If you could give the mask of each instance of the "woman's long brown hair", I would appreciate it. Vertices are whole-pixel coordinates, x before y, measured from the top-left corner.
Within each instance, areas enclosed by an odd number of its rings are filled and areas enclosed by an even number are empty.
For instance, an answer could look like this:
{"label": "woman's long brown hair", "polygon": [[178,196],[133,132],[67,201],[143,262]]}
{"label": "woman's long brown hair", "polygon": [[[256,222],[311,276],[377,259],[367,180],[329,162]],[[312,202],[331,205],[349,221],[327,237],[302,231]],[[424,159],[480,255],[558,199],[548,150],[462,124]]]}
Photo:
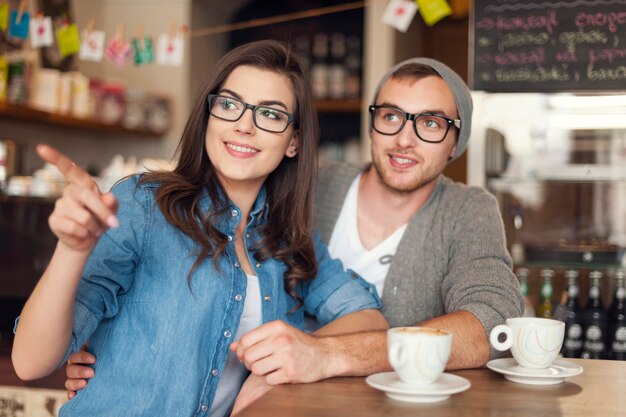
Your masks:
{"label": "woman's long brown hair", "polygon": [[[311,279],[316,275],[317,265],[312,238],[312,189],[316,178],[318,125],[309,83],[303,66],[291,48],[279,41],[265,40],[244,45],[232,50],[219,61],[196,98],[193,109],[185,127],[176,152],[179,157],[176,168],[171,172],[152,172],[143,176],[141,182],[159,182],[156,200],[167,221],[198,243],[200,249],[188,276],[189,285],[194,270],[206,259],[212,257],[216,267],[228,241],[226,236],[214,227],[219,217],[223,215],[230,204],[206,153],[205,138],[209,114],[207,100],[208,94],[217,93],[233,70],[241,65],[245,65],[276,72],[285,76],[291,81],[296,101],[294,129],[299,133],[298,155],[293,158],[284,158],[276,169],[268,177],[265,183],[269,204],[268,223],[260,227],[261,241],[252,248],[255,259],[260,261],[273,258],[283,261],[287,267],[284,277],[286,291],[302,306],[302,301],[294,290],[299,281]],[[199,203],[205,189],[213,203],[208,213],[202,212]]]}

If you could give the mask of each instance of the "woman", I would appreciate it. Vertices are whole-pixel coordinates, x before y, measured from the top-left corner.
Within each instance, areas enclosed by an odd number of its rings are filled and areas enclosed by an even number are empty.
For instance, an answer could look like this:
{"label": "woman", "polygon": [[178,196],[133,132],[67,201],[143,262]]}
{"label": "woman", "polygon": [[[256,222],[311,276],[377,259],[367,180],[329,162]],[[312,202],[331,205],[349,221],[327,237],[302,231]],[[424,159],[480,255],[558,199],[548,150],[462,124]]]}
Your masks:
{"label": "woman", "polygon": [[93,380],[62,409],[61,415],[227,415],[247,372],[227,347],[244,332],[271,320],[282,320],[301,327],[304,309],[325,323],[349,313],[359,314],[380,306],[379,299],[369,291],[369,285],[344,273],[339,262],[330,260],[325,247],[311,235],[311,197],[316,165],[316,119],[308,83],[301,65],[289,48],[276,41],[261,41],[234,49],[220,60],[199,95],[180,141],[178,167],[172,172],[157,172],[125,179],[109,193],[100,195],[92,179],[55,150],[41,145],[38,150],[43,159],[58,166],[70,182],[48,221],[59,240],[53,259],[24,308],[17,327],[12,357],[17,374],[27,380],[47,375],[89,339],[89,349],[98,359]]}

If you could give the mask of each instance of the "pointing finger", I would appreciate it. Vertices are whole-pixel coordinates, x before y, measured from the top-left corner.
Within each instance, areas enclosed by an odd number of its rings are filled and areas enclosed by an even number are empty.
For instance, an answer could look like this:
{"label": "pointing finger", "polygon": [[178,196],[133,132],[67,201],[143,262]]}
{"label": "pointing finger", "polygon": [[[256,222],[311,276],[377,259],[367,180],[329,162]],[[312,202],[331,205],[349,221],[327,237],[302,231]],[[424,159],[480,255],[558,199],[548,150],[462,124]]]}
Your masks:
{"label": "pointing finger", "polygon": [[57,167],[63,176],[69,181],[76,184],[91,188],[97,189],[97,185],[91,176],[86,172],[78,167],[67,157],[52,147],[41,144],[36,148],[39,155],[43,160]]}

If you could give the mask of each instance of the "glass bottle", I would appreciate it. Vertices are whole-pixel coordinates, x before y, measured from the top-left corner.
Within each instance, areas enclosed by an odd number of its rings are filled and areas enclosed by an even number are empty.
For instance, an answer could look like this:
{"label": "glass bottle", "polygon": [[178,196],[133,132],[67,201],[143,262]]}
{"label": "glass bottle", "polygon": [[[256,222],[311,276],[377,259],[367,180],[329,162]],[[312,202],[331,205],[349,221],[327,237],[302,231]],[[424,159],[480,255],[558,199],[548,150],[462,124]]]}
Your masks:
{"label": "glass bottle", "polygon": [[528,317],[534,317],[535,313],[534,308],[532,302],[529,297],[529,287],[528,282],[529,270],[526,268],[520,268],[516,270],[516,274],[520,284],[520,290],[524,298],[525,305],[524,310],[523,316]]}
{"label": "glass bottle", "polygon": [[328,92],[331,99],[345,99],[346,72],[345,62],[346,54],[346,38],[344,34],[337,31],[330,36],[330,60],[331,60],[329,68],[329,88]]}
{"label": "glass bottle", "polygon": [[581,323],[581,312],[578,298],[579,294],[578,278],[579,274],[577,270],[567,270],[564,275],[567,281],[567,297],[564,304],[565,308],[565,336],[563,346],[561,352],[565,358],[580,358],[583,346],[583,331]]}
{"label": "glass bottle", "polygon": [[346,78],[345,93],[346,99],[353,100],[358,100],[361,96],[361,63],[362,59],[361,46],[361,40],[359,36],[351,35],[346,38],[346,56],[345,60],[346,74]]}
{"label": "glass bottle", "polygon": [[310,71],[311,75],[311,80],[314,97],[317,99],[327,99],[329,92],[329,68],[328,64],[329,46],[328,34],[321,32],[313,35],[312,42],[312,56],[313,58]]}
{"label": "glass bottle", "polygon": [[608,339],[609,359],[620,360],[626,360],[626,301],[625,274],[623,270],[618,270],[615,276],[616,283],[609,315],[610,323],[609,337]]}
{"label": "glass bottle", "polygon": [[599,271],[593,271],[589,273],[590,284],[588,300],[584,314],[584,340],[583,351],[581,357],[587,359],[604,359],[606,355],[606,341],[608,322],[608,316],[603,306],[601,284],[603,273]]}
{"label": "glass bottle", "polygon": [[552,279],[554,276],[554,270],[545,268],[540,271],[540,275],[542,279],[542,283],[540,293],[540,303],[537,310],[537,316],[545,318],[552,318],[553,308],[552,298],[553,292]]}

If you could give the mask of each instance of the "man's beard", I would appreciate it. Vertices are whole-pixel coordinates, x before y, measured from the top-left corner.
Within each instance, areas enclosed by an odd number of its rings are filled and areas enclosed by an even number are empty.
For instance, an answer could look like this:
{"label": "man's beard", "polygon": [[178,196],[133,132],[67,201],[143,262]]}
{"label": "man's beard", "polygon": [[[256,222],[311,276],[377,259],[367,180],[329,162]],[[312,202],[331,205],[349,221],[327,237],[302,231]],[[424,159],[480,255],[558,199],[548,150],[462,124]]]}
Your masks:
{"label": "man's beard", "polygon": [[[390,191],[399,194],[409,194],[418,190],[437,179],[445,167],[445,165],[439,169],[435,169],[434,172],[425,172],[421,170],[414,173],[412,178],[399,184],[394,184],[392,177],[391,168],[386,164],[382,162],[378,156],[373,156],[372,161],[373,168],[381,184]],[[384,152],[384,158],[388,158],[388,152]]]}

